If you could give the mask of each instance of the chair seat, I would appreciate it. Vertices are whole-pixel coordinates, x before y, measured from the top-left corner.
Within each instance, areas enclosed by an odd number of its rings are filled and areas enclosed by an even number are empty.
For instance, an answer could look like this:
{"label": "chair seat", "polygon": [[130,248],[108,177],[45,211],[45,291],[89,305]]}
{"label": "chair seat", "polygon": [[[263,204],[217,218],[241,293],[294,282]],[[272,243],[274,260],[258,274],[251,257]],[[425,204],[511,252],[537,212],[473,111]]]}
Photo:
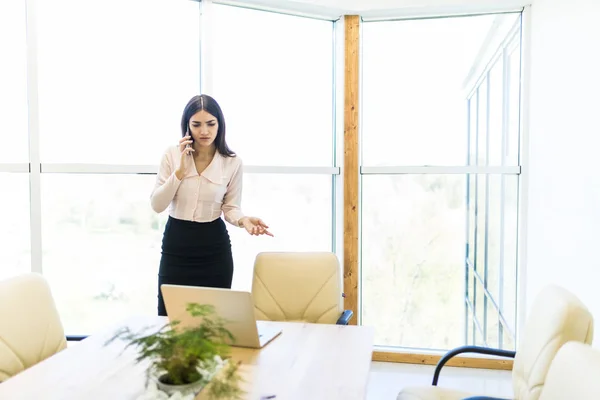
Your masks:
{"label": "chair seat", "polygon": [[397,400],[460,400],[474,395],[472,393],[434,386],[430,386],[428,387],[409,387],[402,390],[397,396]]}

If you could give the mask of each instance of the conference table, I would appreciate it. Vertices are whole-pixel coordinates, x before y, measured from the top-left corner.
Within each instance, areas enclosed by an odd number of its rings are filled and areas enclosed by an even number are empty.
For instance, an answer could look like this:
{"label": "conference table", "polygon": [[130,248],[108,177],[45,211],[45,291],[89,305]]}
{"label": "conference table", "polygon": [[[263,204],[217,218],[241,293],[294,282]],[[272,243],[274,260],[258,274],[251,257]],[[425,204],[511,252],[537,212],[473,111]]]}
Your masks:
{"label": "conference table", "polygon": [[[371,327],[303,323],[299,322],[264,322],[259,323],[276,325],[282,329],[282,334],[261,349],[232,347],[230,353],[232,361],[241,362],[240,371],[243,381],[244,399],[260,400],[341,399],[348,400],[365,399],[373,346],[374,332]],[[145,392],[147,380],[147,362],[135,363],[137,351],[120,340],[105,344],[118,328],[127,326],[136,331],[150,325],[159,326],[167,322],[165,317],[151,316],[135,316],[71,345],[66,349],[22,372],[0,384],[0,399],[15,400],[107,400],[134,400]],[[201,391],[196,399],[205,399],[205,391]]]}

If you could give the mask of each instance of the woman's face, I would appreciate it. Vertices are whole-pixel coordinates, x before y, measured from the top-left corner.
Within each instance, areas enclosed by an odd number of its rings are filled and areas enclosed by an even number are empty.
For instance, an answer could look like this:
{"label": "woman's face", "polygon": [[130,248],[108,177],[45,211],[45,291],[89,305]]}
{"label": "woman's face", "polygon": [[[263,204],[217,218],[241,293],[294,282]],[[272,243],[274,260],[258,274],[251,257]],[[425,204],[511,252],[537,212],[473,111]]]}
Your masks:
{"label": "woman's face", "polygon": [[205,111],[201,110],[192,116],[189,121],[189,126],[191,135],[194,141],[194,144],[203,147],[207,147],[212,146],[217,135],[218,129],[218,125],[217,118]]}

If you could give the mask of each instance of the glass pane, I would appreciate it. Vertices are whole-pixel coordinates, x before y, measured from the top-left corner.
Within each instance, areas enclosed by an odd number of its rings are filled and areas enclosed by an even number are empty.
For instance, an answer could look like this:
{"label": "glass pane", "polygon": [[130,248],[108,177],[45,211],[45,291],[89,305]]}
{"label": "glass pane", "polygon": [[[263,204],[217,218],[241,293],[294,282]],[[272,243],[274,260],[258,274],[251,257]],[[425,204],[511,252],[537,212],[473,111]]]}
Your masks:
{"label": "glass pane", "polygon": [[486,189],[488,176],[481,174],[476,176],[477,182],[477,207],[476,230],[476,259],[475,268],[479,273],[482,278],[484,278],[485,265],[486,259],[486,224],[487,202]]}
{"label": "glass pane", "polygon": [[0,52],[1,56],[0,71],[0,163],[28,162],[28,123],[27,92],[26,27],[25,0],[1,0],[0,5]]}
{"label": "glass pane", "polygon": [[475,337],[474,344],[477,346],[486,346],[486,345],[483,339],[483,335],[482,331],[478,328],[476,326],[475,333]]}
{"label": "glass pane", "polygon": [[475,303],[475,279],[476,279],[472,268],[468,268],[468,273],[467,271],[468,279],[467,283],[468,293],[468,298],[471,304],[472,308]]}
{"label": "glass pane", "polygon": [[467,332],[466,331],[467,340],[467,344],[474,344],[474,331],[475,327],[473,317],[473,313],[475,302],[475,277],[472,269],[470,267],[467,272],[467,288],[468,292],[467,299],[469,303],[468,306],[468,317],[466,326]]}
{"label": "glass pane", "polygon": [[153,212],[149,204],[149,196],[154,184],[155,177],[151,175],[95,175],[73,174],[42,174],[42,208],[43,270],[51,285],[66,332],[70,334],[89,334],[134,314],[156,314],[157,278],[166,213],[159,215]]}
{"label": "glass pane", "polygon": [[506,152],[506,165],[518,165],[519,161],[519,151],[520,145],[519,141],[520,131],[520,80],[521,46],[517,45],[512,51],[509,56],[509,61],[508,66],[509,70],[508,105],[508,132]]}
{"label": "glass pane", "polygon": [[517,276],[518,236],[518,191],[519,179],[517,175],[504,176],[505,187],[504,194],[504,231],[503,264],[503,273],[502,286],[503,290],[501,306],[502,312],[506,320],[513,332],[515,331],[516,321]]}
{"label": "glass pane", "polygon": [[503,66],[502,57],[500,57],[490,72],[489,79],[489,156],[488,165],[498,166],[502,164],[503,144]]}
{"label": "glass pane", "polygon": [[227,119],[227,133],[231,147],[243,157],[246,164],[264,165],[315,166],[328,166],[333,164],[333,26],[332,22],[215,4],[212,25],[212,52],[213,95],[220,104]]}
{"label": "glass pane", "polygon": [[477,190],[476,182],[477,180],[477,175],[471,174],[467,176],[469,188],[469,193],[468,202],[469,200],[468,213],[469,224],[468,231],[468,259],[471,265],[475,267],[476,239],[476,226],[477,216],[476,212]]}
{"label": "glass pane", "polygon": [[487,113],[488,93],[487,78],[478,89],[478,149],[477,147],[478,155],[477,157],[478,165],[487,165],[488,161],[488,117]]}
{"label": "glass pane", "polygon": [[0,280],[22,273],[31,271],[30,244],[30,221],[29,178],[29,174],[13,173],[0,173],[0,187],[6,188],[10,188],[10,195],[0,196],[0,210],[3,210],[2,223],[2,229],[0,229]]}
{"label": "glass pane", "polygon": [[251,236],[244,230],[227,225],[231,237],[235,268],[232,288],[240,290],[250,290],[251,286],[254,260],[258,253],[264,251],[332,251],[332,179],[331,175],[269,174],[244,174],[243,200],[242,209],[246,215],[258,216],[268,224],[274,237],[263,236],[257,237]]}
{"label": "glass pane", "polygon": [[484,16],[363,23],[362,32],[362,93],[363,155],[364,165],[372,166],[385,165],[464,165],[467,157],[467,122],[465,116],[465,98],[462,85],[496,16]]}
{"label": "glass pane", "polygon": [[466,333],[466,337],[467,339],[465,344],[468,345],[473,345],[474,343],[474,330],[473,313],[469,309],[467,313]]}
{"label": "glass pane", "polygon": [[466,238],[465,190],[466,180],[464,175],[363,175],[362,200],[362,323],[376,328],[375,344],[380,345],[448,349],[464,342],[464,284],[465,280],[464,259],[464,245]]}
{"label": "glass pane", "polygon": [[43,162],[119,164],[157,164],[166,147],[175,144],[181,136],[180,125],[181,114],[188,100],[199,91],[199,55],[200,49],[199,2],[164,0],[108,0],[97,2],[74,0],[54,0],[37,2],[39,84],[41,156]]}
{"label": "glass pane", "polygon": [[487,308],[486,321],[487,346],[494,348],[500,348],[499,337],[499,316],[498,312],[491,301],[488,299],[486,307]]}
{"label": "glass pane", "polygon": [[485,294],[483,286],[478,278],[475,285],[475,314],[477,321],[482,329],[484,328],[485,320],[485,303],[484,305],[485,299]]}
{"label": "glass pane", "polygon": [[476,91],[469,101],[469,161],[469,165],[477,165],[477,146],[478,142],[477,139],[478,115],[477,117],[478,109],[478,97]]}
{"label": "glass pane", "polygon": [[506,329],[503,328],[502,336],[503,340],[502,345],[502,349],[509,350],[515,350],[515,344],[514,339],[510,332]]}
{"label": "glass pane", "polygon": [[499,287],[502,246],[501,238],[502,234],[502,175],[488,175],[489,185],[489,203],[487,211],[488,221],[487,250],[487,288],[497,303],[499,300]]}

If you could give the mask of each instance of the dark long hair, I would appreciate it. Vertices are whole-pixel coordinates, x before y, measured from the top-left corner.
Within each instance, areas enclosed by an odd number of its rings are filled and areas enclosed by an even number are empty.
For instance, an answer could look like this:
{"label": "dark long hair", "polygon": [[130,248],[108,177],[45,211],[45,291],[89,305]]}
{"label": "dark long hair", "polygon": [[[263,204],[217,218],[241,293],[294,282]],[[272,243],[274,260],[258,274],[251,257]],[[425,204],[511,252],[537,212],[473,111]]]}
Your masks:
{"label": "dark long hair", "polygon": [[181,121],[182,138],[187,135],[190,118],[198,112],[203,110],[212,115],[217,119],[218,125],[217,135],[215,139],[216,150],[223,156],[229,157],[233,157],[236,155],[228,146],[225,139],[226,131],[224,116],[219,104],[210,96],[204,94],[195,96],[188,102],[184,109]]}

